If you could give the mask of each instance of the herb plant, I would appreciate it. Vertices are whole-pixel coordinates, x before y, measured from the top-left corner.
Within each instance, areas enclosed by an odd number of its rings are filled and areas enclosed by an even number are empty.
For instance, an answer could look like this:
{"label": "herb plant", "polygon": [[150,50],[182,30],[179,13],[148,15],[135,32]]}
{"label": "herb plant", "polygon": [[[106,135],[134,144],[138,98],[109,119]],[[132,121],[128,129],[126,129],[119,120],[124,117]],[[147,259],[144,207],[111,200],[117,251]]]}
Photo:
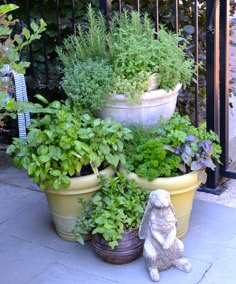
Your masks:
{"label": "herb plant", "polygon": [[116,177],[105,178],[104,176],[100,175],[100,184],[101,190],[94,195],[90,201],[86,201],[82,199],[78,200],[83,206],[82,214],[77,218],[76,223],[72,231],[76,239],[83,244],[83,236],[91,232],[93,234],[101,234],[105,240],[109,243],[110,247],[114,249],[118,245],[118,241],[122,238],[123,233],[128,230],[137,229],[143,216],[149,194],[145,189],[139,188],[134,181],[128,181],[121,173],[117,173]]}
{"label": "herb plant", "polygon": [[85,61],[92,58],[93,60],[100,59],[105,59],[107,55],[107,51],[106,50],[107,46],[106,41],[107,37],[106,26],[106,22],[104,17],[101,12],[96,13],[89,4],[87,15],[87,21],[88,21],[86,25],[78,25],[77,30],[78,34],[76,36],[72,35],[67,37],[63,42],[62,46],[57,48],[57,52],[61,61],[62,61],[64,67],[69,67],[80,62]]}
{"label": "herb plant", "polygon": [[84,170],[88,168],[92,170],[92,168],[106,167],[107,165],[118,166],[119,162],[125,162],[123,151],[123,143],[131,138],[130,130],[122,127],[122,125],[109,119],[105,120],[97,119],[93,118],[90,114],[78,109],[67,101],[63,104],[58,101],[54,101],[45,108],[41,110],[44,114],[32,120],[26,139],[20,138],[14,138],[13,143],[7,148],[7,153],[14,156],[13,162],[16,167],[27,169],[28,174],[43,190],[53,186],[54,191],[62,187],[68,187],[70,183],[70,177],[78,176],[82,175]]}
{"label": "herb plant", "polygon": [[84,108],[89,108],[93,112],[102,108],[112,92],[113,78],[113,72],[111,66],[104,61],[93,61],[92,59],[88,59],[78,64],[74,64],[70,67],[64,69],[64,76],[62,82],[62,86],[68,97],[72,99],[73,103],[80,104]]}
{"label": "herb plant", "polygon": [[176,112],[173,117],[168,121],[166,121],[162,118],[160,119],[158,128],[145,129],[141,126],[136,126],[132,128],[133,140],[125,145],[126,160],[127,162],[126,169],[130,171],[134,171],[138,176],[146,178],[150,181],[158,177],[167,177],[176,176],[182,173],[187,173],[191,171],[198,170],[199,172],[199,177],[203,183],[205,182],[207,177],[205,171],[206,168],[215,169],[215,162],[220,163],[220,159],[221,149],[218,136],[212,131],[206,131],[206,126],[204,124],[197,128],[193,126],[187,116],[182,117]]}
{"label": "herb plant", "polygon": [[[97,97],[94,93],[87,97],[86,107],[89,107],[94,102],[95,98],[100,102],[105,102],[109,93],[118,93],[127,95],[129,103],[138,103],[141,95],[149,89],[150,78],[152,74],[156,75],[157,87],[162,89],[169,90],[174,88],[177,83],[187,84],[191,80],[194,70],[194,65],[193,60],[187,58],[185,52],[186,44],[186,40],[178,35],[166,31],[162,25],[157,36],[155,29],[151,21],[146,14],[142,15],[135,11],[129,12],[126,10],[120,13],[115,13],[111,18],[109,30],[106,29],[105,23],[105,19],[101,13],[96,14],[89,5],[88,12],[88,25],[86,29],[80,24],[78,28],[78,35],[68,37],[64,42],[63,46],[58,49],[58,53],[64,67],[64,72],[67,72],[73,66],[83,65],[90,60],[99,62],[106,61],[107,65],[100,65],[100,69],[110,67],[112,71],[110,74],[110,88],[106,89],[106,84],[100,86],[104,89],[104,93],[98,92]],[[87,85],[87,90],[90,89],[91,80],[91,76],[83,77],[76,84]],[[78,96],[77,101],[83,101],[82,92],[77,92],[72,97]],[[78,76],[73,77],[72,71],[70,81],[78,79]],[[70,96],[71,92],[65,89],[66,94]],[[106,98],[98,99],[101,95]],[[65,77],[68,79],[69,74]],[[158,40],[155,39],[158,35]],[[104,72],[101,72],[103,77]],[[98,104],[99,109],[101,104]]]}

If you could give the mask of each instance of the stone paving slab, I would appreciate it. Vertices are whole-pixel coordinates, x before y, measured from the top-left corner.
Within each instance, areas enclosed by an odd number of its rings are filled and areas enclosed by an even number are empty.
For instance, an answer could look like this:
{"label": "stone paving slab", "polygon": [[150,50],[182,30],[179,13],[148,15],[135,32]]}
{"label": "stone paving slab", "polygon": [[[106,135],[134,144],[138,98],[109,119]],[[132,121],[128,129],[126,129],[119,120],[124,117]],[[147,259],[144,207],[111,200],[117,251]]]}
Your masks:
{"label": "stone paving slab", "polygon": [[[27,176],[27,174],[25,170],[19,170],[12,166],[12,165],[5,167],[0,165],[0,183],[3,184],[7,184],[23,188],[27,188],[35,190],[39,190],[38,186],[30,179]],[[3,160],[7,159],[6,158],[5,156]]]}
{"label": "stone paving slab", "polygon": [[[12,210],[12,216],[8,220],[1,224],[0,229],[0,233],[4,232],[12,236],[31,242],[33,241],[35,245],[39,245],[60,251],[68,252],[77,245],[77,243],[71,242],[66,242],[61,239],[55,232],[50,214],[45,196],[41,192],[37,192],[30,190],[25,191],[30,192],[33,196],[37,195],[38,199],[33,199],[29,203],[26,199],[25,205],[20,208],[16,213],[14,209],[15,203],[7,204],[8,208]],[[0,200],[4,208],[4,200]],[[2,185],[0,183],[0,191]]]}
{"label": "stone paving slab", "polygon": [[39,193],[30,191],[29,190],[13,186],[6,184],[2,184],[0,181],[0,199],[1,203],[0,208],[0,223],[2,223],[10,218],[14,218],[21,209],[25,206],[27,207],[27,205],[32,204],[32,202],[37,201],[41,198],[43,198],[43,194],[41,192],[40,196]]}
{"label": "stone paving slab", "polygon": [[42,272],[50,266],[57,260],[62,257],[67,253],[54,250],[41,246],[35,245],[35,243],[20,239],[9,235],[5,233],[1,233],[0,244],[0,284],[30,284],[32,280],[38,276]]}
{"label": "stone paving slab", "polygon": [[206,273],[204,277],[201,281],[200,283],[203,284],[223,284],[221,283],[228,284],[234,284],[236,283],[235,272],[236,249],[229,248],[227,247],[224,251],[217,259]]}
{"label": "stone paving slab", "polygon": [[56,264],[31,282],[31,284],[67,284],[65,283],[72,284],[119,284],[120,282],[105,278],[88,272],[82,271],[77,267],[75,268],[61,264]]}

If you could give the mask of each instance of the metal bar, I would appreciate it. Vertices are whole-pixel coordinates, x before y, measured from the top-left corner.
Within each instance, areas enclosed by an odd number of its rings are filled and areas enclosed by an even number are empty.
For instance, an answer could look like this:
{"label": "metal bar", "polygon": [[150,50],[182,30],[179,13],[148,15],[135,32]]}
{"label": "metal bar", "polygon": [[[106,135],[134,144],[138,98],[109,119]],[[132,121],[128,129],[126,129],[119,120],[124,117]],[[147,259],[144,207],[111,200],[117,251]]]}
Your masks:
{"label": "metal bar", "polygon": [[159,31],[159,4],[158,0],[156,0],[155,3],[155,15],[156,13],[155,18],[155,27],[157,34]]}
{"label": "metal bar", "polygon": [[71,15],[72,27],[73,33],[75,36],[76,32],[76,28],[75,13],[75,4],[74,0],[71,0]]}
{"label": "metal bar", "polygon": [[[48,88],[49,80],[49,76],[48,59],[47,51],[46,40],[46,35],[44,31],[42,34],[42,35],[41,39],[43,47],[44,60],[44,64],[46,80],[46,85]],[[44,0],[43,1],[41,0],[40,3],[41,15],[44,20],[45,20],[45,15],[44,4]]]}
{"label": "metal bar", "polygon": [[232,179],[236,179],[236,170],[225,170],[223,173],[224,177],[226,177]]}
{"label": "metal bar", "polygon": [[195,33],[195,39],[194,37],[195,45],[195,56],[196,74],[195,93],[195,126],[198,127],[198,123],[199,105],[199,100],[198,96],[199,90],[199,75],[198,56],[198,47],[199,49],[198,40],[198,36],[199,32],[198,27],[198,0],[195,0],[194,3],[194,15]]}
{"label": "metal bar", "polygon": [[61,25],[60,10],[60,0],[56,0],[56,14],[57,30],[57,43],[60,44],[61,44]]}
{"label": "metal bar", "polygon": [[[30,64],[31,62],[29,69],[30,67],[30,74],[31,74],[33,78],[35,74],[34,64],[33,53],[32,49],[32,45],[29,45],[29,54]],[[30,25],[30,5],[29,0],[26,0],[26,11],[27,25],[30,31],[32,31]]]}
{"label": "metal bar", "polygon": [[[222,152],[221,159],[222,165],[220,165],[220,173],[224,176],[231,177],[230,173],[228,169],[229,163],[229,103],[228,99],[229,85],[229,0],[221,0],[220,3],[220,139],[222,147]],[[236,172],[234,172],[234,178],[236,178]]]}
{"label": "metal bar", "polygon": [[107,27],[108,25],[109,27],[110,17],[111,19],[112,7],[111,0],[99,0],[100,5],[100,9],[103,13],[106,18]]}
{"label": "metal bar", "polygon": [[120,14],[122,10],[122,2],[123,1],[119,0],[119,10]]}
{"label": "metal bar", "polygon": [[140,0],[137,0],[136,5],[137,12],[140,13]]}
{"label": "metal bar", "polygon": [[178,33],[179,29],[179,22],[178,7],[179,1],[177,0],[174,1],[174,6],[175,20],[175,32]]}
{"label": "metal bar", "polygon": [[[207,23],[206,44],[207,45],[206,52],[206,89],[207,93],[206,108],[206,112],[207,130],[212,130],[219,134],[219,116],[218,118],[219,110],[219,54],[219,7],[218,3],[213,0],[207,0],[206,4],[206,14],[207,18],[206,25]],[[215,171],[208,171],[208,177],[206,187],[209,188],[216,188],[219,182],[219,168],[217,167]]]}

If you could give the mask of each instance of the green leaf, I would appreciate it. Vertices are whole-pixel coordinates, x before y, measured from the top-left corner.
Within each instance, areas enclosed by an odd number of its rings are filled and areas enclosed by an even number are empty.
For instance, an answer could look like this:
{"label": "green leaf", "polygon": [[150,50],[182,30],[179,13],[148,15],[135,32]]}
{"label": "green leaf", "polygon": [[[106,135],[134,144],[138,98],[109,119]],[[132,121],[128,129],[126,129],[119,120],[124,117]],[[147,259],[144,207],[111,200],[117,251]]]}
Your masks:
{"label": "green leaf", "polygon": [[32,164],[29,164],[28,169],[28,173],[30,177],[32,175],[33,176],[37,168],[36,164],[34,163],[30,163]]}
{"label": "green leaf", "polygon": [[38,161],[39,159],[40,163],[45,163],[47,162],[52,158],[48,155],[41,155],[43,156],[39,156]]}
{"label": "green leaf", "polygon": [[61,174],[62,173],[58,170],[51,170],[49,171],[50,175],[51,175],[55,177],[59,177]]}
{"label": "green leaf", "polygon": [[61,107],[61,103],[58,101],[53,101],[52,104],[51,102],[49,106],[52,108],[56,109],[60,109]]}
{"label": "green leaf", "polygon": [[23,31],[22,32],[26,39],[29,40],[30,36],[30,32],[27,28],[23,28]]}
{"label": "green leaf", "polygon": [[6,105],[6,109],[9,110],[14,110],[15,108],[15,101],[12,97],[11,99],[7,100]]}
{"label": "green leaf", "polygon": [[20,7],[14,4],[3,4],[5,5],[0,5],[0,14],[5,14],[11,11],[15,10],[19,8]]}
{"label": "green leaf", "polygon": [[46,98],[39,94],[36,94],[34,97],[38,99],[40,101],[46,104],[49,104],[48,100]]}
{"label": "green leaf", "polygon": [[99,146],[99,148],[104,155],[109,155],[110,153],[110,147],[108,145],[104,144],[103,144]]}
{"label": "green leaf", "polygon": [[60,179],[56,179],[53,184],[54,191],[55,190],[57,190],[61,188],[61,184]]}

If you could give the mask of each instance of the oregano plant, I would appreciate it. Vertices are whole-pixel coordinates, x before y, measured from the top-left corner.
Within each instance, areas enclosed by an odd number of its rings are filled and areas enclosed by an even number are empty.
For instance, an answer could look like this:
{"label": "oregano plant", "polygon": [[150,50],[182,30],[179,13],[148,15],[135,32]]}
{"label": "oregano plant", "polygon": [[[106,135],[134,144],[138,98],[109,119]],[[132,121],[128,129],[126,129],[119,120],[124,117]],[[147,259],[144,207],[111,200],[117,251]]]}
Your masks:
{"label": "oregano plant", "polygon": [[118,176],[107,178],[101,175],[99,176],[100,180],[100,186],[101,190],[98,192],[88,201],[81,199],[79,201],[83,206],[82,214],[77,217],[76,223],[72,231],[75,237],[80,243],[84,243],[83,237],[88,233],[97,234],[101,234],[103,237],[113,249],[118,246],[118,242],[122,237],[123,233],[138,228],[144,213],[149,194],[145,189],[139,187],[134,181],[130,181],[121,173],[117,173]]}

